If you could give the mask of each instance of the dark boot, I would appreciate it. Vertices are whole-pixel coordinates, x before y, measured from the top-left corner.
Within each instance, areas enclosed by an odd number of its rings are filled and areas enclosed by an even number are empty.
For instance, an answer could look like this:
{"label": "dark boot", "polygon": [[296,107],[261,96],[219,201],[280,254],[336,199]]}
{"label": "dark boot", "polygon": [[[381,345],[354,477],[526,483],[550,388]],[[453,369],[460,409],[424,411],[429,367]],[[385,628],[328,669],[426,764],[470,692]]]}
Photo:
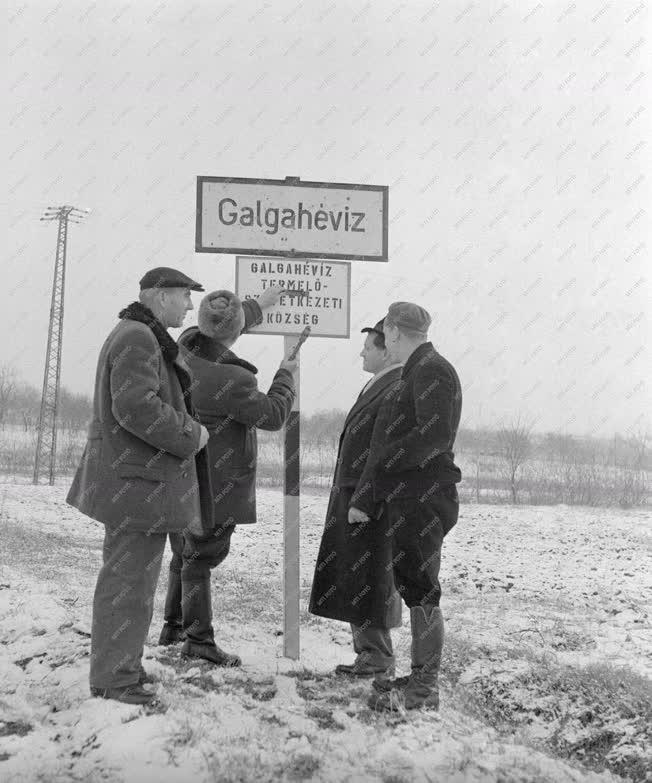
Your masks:
{"label": "dark boot", "polygon": [[374,686],[376,691],[385,691],[371,695],[368,705],[377,711],[398,711],[403,708],[407,710],[421,708],[439,709],[438,677],[444,638],[444,624],[441,610],[438,606],[425,605],[410,608],[412,637],[412,671],[403,688],[396,688],[388,690]]}
{"label": "dark boot", "polygon": [[164,611],[164,618],[165,622],[159,638],[158,645],[171,645],[179,642],[183,640],[182,612],[181,605],[182,594],[181,579],[180,573],[177,571],[169,570],[168,586]]}
{"label": "dark boot", "polygon": [[182,581],[183,630],[186,637],[181,651],[185,656],[202,658],[216,665],[233,667],[241,665],[241,659],[236,655],[225,652],[215,644],[212,622],[210,579],[194,582]]}

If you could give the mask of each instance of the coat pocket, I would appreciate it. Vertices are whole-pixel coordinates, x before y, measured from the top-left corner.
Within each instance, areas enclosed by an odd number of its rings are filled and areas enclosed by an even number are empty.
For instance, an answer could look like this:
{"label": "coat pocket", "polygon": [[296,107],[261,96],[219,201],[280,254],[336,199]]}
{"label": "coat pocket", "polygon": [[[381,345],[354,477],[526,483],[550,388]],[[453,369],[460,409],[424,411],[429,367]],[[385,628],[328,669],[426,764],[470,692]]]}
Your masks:
{"label": "coat pocket", "polygon": [[158,467],[148,467],[144,465],[124,463],[118,467],[118,476],[121,478],[140,478],[156,482],[162,482],[166,481],[166,476],[165,471]]}
{"label": "coat pocket", "polygon": [[169,489],[165,471],[158,466],[152,467],[136,464],[123,463],[116,470],[115,493],[109,498],[113,517],[120,521],[128,518],[137,522],[139,526],[146,524],[151,532],[156,532],[162,528],[165,532],[167,520],[171,511],[168,501]]}

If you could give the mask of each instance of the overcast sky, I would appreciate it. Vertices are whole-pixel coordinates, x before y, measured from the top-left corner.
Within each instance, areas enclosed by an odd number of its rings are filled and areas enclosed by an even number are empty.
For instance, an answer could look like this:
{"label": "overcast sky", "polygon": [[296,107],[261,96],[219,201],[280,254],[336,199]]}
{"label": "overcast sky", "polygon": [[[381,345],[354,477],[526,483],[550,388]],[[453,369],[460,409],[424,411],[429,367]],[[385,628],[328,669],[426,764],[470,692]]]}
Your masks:
{"label": "overcast sky", "polygon": [[[491,426],[521,413],[541,431],[604,434],[649,429],[649,348],[647,246],[650,229],[649,58],[649,12],[642,2],[383,2],[171,2],[11,2],[9,31],[8,254],[3,262],[1,362],[13,364],[23,379],[41,386],[56,239],[55,225],[37,221],[44,206],[68,203],[93,210],[85,225],[71,226],[67,268],[62,383],[74,391],[92,392],[98,351],[119,310],[136,297],[139,277],[153,265],[177,266],[212,290],[234,285],[234,257],[194,252],[196,175],[280,178],[389,185],[389,263],[352,261],[351,340],[313,338],[302,349],[301,409],[349,408],[367,377],[361,370],[359,329],[380,319],[394,299],[418,301],[433,314],[432,342],[458,369],[464,389],[463,426]],[[237,351],[260,367],[260,384],[266,389],[282,352],[283,338],[251,336],[239,341]]]}

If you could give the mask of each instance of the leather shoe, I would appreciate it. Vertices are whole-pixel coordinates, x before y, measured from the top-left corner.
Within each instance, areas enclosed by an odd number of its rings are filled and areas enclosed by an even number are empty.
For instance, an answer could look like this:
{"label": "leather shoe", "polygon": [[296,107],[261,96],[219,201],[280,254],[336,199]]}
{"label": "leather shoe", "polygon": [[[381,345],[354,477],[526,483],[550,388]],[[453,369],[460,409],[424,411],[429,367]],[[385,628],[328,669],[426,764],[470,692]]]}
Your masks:
{"label": "leather shoe", "polygon": [[149,703],[155,698],[155,694],[146,690],[138,683],[130,685],[116,688],[91,688],[91,696],[114,700],[128,704],[137,704],[144,705]]}
{"label": "leather shoe", "polygon": [[186,639],[181,650],[182,655],[189,657],[195,657],[204,659],[218,666],[231,667],[237,667],[242,665],[241,658],[237,655],[228,653],[223,650],[214,643],[196,643]]}
{"label": "leather shoe", "polygon": [[392,676],[393,672],[393,667],[389,668],[377,665],[357,661],[352,664],[338,664],[335,669],[335,674],[356,678],[368,678],[375,677],[379,675]]}

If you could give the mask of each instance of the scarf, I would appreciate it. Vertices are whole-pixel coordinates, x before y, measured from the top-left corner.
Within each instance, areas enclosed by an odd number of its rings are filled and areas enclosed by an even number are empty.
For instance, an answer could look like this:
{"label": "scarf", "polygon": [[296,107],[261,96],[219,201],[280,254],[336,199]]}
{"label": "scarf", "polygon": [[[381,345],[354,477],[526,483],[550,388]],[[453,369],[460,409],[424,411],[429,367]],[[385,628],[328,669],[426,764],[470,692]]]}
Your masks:
{"label": "scarf", "polygon": [[136,300],[118,313],[118,318],[136,321],[143,323],[152,331],[160,346],[164,357],[167,361],[174,362],[178,355],[179,349],[176,343],[150,309]]}
{"label": "scarf", "polygon": [[242,367],[255,375],[259,372],[257,367],[238,356],[218,340],[205,335],[196,327],[191,327],[179,337],[179,342],[188,352],[201,359],[217,364],[228,364]]}

